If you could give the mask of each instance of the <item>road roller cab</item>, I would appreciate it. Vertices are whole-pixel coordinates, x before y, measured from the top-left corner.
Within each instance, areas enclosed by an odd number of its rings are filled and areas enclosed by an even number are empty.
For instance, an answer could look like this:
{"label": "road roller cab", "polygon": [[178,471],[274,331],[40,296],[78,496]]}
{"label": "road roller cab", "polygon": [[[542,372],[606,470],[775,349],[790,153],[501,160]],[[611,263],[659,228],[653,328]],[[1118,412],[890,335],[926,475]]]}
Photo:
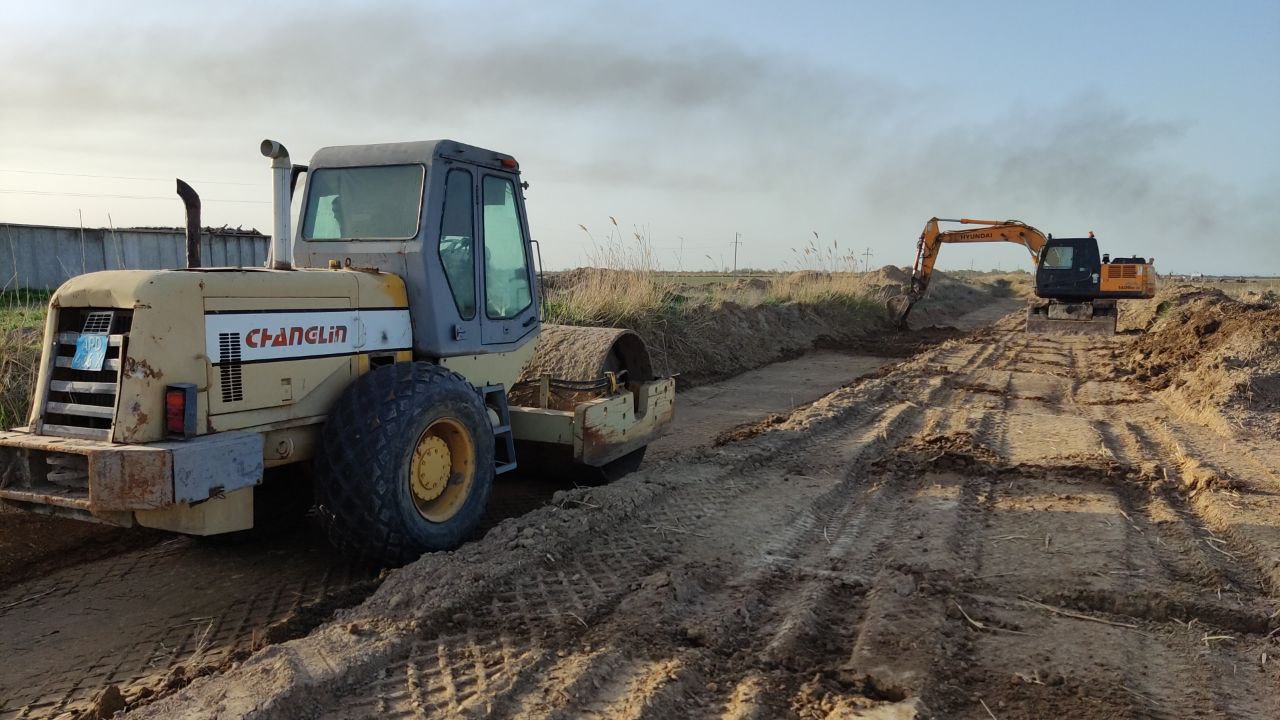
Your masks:
{"label": "road roller cab", "polygon": [[[319,517],[338,548],[393,564],[428,550],[454,547],[476,529],[495,476],[535,462],[605,480],[637,466],[647,446],[674,417],[674,381],[655,376],[644,341],[628,330],[553,326],[541,323],[535,244],[530,240],[518,163],[510,156],[447,140],[322,148],[308,166],[294,165],[281,144],[265,140],[261,151],[272,160],[275,219],[271,255],[266,269],[205,268],[95,273],[73,278],[51,298],[42,365],[28,425],[0,435],[0,500],[25,509],[123,525],[143,525],[194,534],[219,534],[253,527],[255,492],[270,467],[310,466]],[[296,233],[289,214],[298,179],[306,176]]]}

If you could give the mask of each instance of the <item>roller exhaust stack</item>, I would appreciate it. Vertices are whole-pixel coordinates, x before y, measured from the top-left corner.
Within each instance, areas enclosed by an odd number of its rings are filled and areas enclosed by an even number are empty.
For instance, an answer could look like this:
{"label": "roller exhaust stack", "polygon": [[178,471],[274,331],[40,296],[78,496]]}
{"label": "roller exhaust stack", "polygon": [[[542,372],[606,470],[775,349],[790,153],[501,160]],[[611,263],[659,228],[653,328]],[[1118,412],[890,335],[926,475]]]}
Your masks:
{"label": "roller exhaust stack", "polygon": [[272,159],[274,224],[270,257],[267,266],[279,270],[292,270],[292,239],[290,229],[291,195],[293,176],[293,167],[287,150],[281,143],[268,139],[262,141],[260,149],[264,156]]}
{"label": "roller exhaust stack", "polygon": [[188,184],[180,179],[176,179],[176,192],[184,203],[186,214],[186,268],[202,268],[200,243],[201,231],[201,205],[198,193]]}

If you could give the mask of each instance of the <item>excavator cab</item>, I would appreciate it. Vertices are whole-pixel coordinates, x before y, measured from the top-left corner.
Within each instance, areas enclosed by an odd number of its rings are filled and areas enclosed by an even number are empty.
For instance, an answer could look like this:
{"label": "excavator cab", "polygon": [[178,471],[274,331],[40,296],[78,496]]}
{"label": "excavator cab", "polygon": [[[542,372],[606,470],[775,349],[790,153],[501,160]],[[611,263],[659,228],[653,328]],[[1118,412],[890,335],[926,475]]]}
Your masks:
{"label": "excavator cab", "polygon": [[1070,301],[1097,298],[1101,271],[1101,264],[1097,240],[1093,236],[1082,238],[1055,238],[1050,235],[1040,254],[1035,277],[1035,292],[1038,297]]}

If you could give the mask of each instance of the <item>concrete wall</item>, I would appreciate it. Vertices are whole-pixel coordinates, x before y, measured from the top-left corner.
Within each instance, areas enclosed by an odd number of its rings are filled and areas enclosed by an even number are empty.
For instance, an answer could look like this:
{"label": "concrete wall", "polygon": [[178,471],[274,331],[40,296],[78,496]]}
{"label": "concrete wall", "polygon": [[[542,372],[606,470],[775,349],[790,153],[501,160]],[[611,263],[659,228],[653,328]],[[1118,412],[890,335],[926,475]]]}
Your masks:
{"label": "concrete wall", "polygon": [[[0,291],[21,288],[54,290],[72,276],[95,271],[121,269],[171,269],[185,266],[185,233],[179,229],[97,229],[0,223]],[[260,267],[265,264],[270,243],[269,237],[254,233],[207,231],[202,234],[201,245],[202,265],[209,267]]]}

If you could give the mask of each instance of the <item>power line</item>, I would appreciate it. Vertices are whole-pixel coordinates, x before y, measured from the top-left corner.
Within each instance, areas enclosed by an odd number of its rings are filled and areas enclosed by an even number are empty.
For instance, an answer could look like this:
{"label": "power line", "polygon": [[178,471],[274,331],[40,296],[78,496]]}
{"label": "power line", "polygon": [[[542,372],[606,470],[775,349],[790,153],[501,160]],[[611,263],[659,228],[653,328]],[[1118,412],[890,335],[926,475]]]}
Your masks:
{"label": "power line", "polygon": [[[5,189],[0,189],[0,193],[48,196],[81,197],[86,197],[116,199],[147,200],[174,200],[177,196],[124,195],[114,194],[79,193],[71,192]],[[257,200],[221,199],[201,198],[201,202],[230,203],[270,204],[272,201]]]}
{"label": "power line", "polygon": [[[0,168],[0,172],[21,174],[92,178],[143,181],[157,181],[170,182],[173,178],[102,175],[44,171],[37,171]],[[232,181],[204,180],[193,180],[191,181],[207,184],[233,185],[255,187],[267,187],[266,183],[255,183]]]}

